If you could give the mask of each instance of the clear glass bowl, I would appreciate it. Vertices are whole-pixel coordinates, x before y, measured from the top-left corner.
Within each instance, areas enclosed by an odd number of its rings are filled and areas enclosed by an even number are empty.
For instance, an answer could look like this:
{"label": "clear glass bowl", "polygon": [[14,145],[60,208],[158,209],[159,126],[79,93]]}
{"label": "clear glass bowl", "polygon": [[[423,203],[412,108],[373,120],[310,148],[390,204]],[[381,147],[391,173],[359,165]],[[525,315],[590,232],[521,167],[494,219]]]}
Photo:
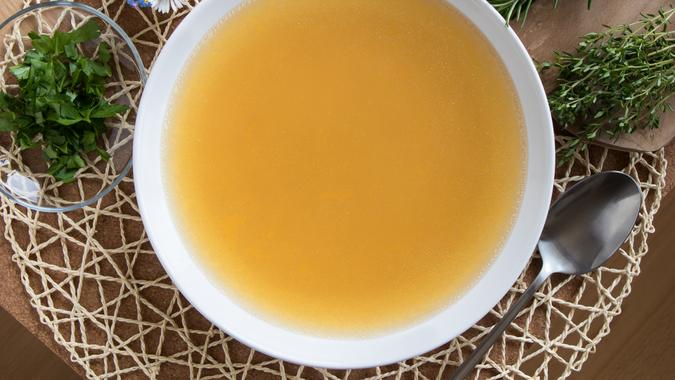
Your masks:
{"label": "clear glass bowl", "polygon": [[[21,10],[0,24],[0,33],[3,37],[0,49],[0,90],[15,95],[18,91],[17,81],[9,72],[9,68],[20,63],[25,53],[30,49],[31,42],[27,32],[36,31],[40,34],[53,34],[56,30],[67,32],[92,19],[98,20],[101,30],[100,40],[107,42],[111,47],[112,58],[110,62],[113,74],[106,86],[106,97],[110,102],[128,105],[129,109],[126,113],[107,120],[108,132],[97,144],[111,156],[107,161],[93,154],[86,157],[86,166],[79,170],[74,181],[67,183],[60,182],[47,173],[47,165],[39,148],[22,151],[16,143],[12,132],[0,132],[0,193],[12,201],[31,209],[44,212],[63,212],[72,211],[95,203],[118,185],[130,171],[132,162],[133,131],[137,108],[142,90],[147,78],[140,54],[129,37],[120,26],[107,16],[94,8],[85,4],[63,1],[54,1],[33,5]],[[81,47],[86,53],[88,49],[94,49],[99,44],[85,44]]]}

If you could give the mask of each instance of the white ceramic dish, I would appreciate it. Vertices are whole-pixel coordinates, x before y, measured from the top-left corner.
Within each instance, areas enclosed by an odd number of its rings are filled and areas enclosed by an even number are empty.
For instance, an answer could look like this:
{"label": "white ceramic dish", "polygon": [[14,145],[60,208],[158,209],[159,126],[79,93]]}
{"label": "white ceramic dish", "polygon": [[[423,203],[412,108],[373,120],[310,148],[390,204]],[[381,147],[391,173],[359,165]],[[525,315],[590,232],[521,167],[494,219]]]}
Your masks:
{"label": "white ceramic dish", "polygon": [[162,144],[165,127],[164,119],[171,105],[171,94],[183,67],[191,54],[191,49],[199,44],[205,34],[243,0],[206,0],[197,6],[174,32],[155,64],[143,96],[137,120],[134,145],[134,168],[136,191],[143,220],[153,246],[164,267],[182,293],[205,317],[242,342],[264,353],[296,363],[327,368],[351,368],[368,367],[396,362],[432,350],[462,333],[487,313],[509,289],[524,268],[534,248],[544,224],[552,192],[555,154],[552,124],[544,90],[529,55],[516,36],[485,0],[447,0],[479,28],[501,56],[514,83],[522,105],[526,126],[528,158],[524,196],[512,231],[501,251],[484,275],[456,302],[424,321],[402,330],[375,337],[359,339],[336,339],[313,336],[270,323],[242,308],[225,294],[217,284],[211,282],[189,251],[173,218],[166,191],[163,187]]}

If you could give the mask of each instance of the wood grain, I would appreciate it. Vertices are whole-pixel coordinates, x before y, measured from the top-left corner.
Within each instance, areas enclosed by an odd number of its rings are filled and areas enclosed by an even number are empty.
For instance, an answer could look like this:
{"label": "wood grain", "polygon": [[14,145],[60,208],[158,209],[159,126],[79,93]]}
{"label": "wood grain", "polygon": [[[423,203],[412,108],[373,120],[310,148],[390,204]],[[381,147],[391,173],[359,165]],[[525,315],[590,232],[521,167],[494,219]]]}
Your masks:
{"label": "wood grain", "polygon": [[3,0],[0,4],[0,19],[4,19],[18,10],[21,6],[21,1],[19,0]]}
{"label": "wood grain", "polygon": [[34,380],[43,379],[74,380],[81,378],[62,360],[67,358],[58,357],[40,342],[36,337],[32,335],[11,316],[5,311],[0,308],[0,341],[3,347],[0,353],[0,378],[9,379],[17,379]]}

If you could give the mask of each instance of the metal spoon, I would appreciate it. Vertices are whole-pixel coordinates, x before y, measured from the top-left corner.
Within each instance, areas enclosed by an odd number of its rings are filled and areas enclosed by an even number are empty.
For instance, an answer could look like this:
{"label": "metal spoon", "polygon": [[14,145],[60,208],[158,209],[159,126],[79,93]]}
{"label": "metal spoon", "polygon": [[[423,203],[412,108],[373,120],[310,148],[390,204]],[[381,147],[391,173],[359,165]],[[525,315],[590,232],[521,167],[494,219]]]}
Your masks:
{"label": "metal spoon", "polygon": [[552,207],[548,215],[538,247],[543,263],[541,270],[533,282],[470,356],[462,364],[452,376],[453,380],[464,379],[474,368],[524,307],[528,304],[536,292],[552,274],[557,273],[572,275],[579,275],[593,271],[609,259],[617,251],[627,238],[635,223],[642,203],[642,196],[639,186],[631,177],[619,172],[604,172],[590,177],[580,182],[564,193]]}

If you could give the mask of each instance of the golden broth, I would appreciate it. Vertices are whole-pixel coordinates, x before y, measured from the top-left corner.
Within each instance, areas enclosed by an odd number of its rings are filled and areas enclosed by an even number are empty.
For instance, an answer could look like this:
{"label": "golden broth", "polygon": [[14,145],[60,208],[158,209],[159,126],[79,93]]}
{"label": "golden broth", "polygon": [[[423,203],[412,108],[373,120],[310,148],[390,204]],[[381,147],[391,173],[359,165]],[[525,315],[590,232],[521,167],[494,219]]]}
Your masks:
{"label": "golden broth", "polygon": [[423,318],[449,304],[481,275],[508,234],[520,200],[525,160],[522,118],[514,90],[499,58],[475,27],[442,0],[257,0],[246,3],[215,28],[191,60],[176,91],[166,139],[166,177],[183,233],[199,259],[229,294],[263,317],[292,327],[330,335],[363,335],[396,328]]}

